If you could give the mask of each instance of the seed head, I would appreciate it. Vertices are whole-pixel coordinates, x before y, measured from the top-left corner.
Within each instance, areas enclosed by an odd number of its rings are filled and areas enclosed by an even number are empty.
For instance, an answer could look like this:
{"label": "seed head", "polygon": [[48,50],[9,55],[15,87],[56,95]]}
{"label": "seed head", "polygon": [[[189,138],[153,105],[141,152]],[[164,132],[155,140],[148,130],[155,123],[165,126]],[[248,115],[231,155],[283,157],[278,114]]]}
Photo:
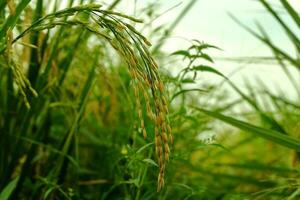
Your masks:
{"label": "seed head", "polygon": [[162,138],[165,144],[167,144],[168,140],[168,138],[166,132],[163,132],[162,134]]}
{"label": "seed head", "polygon": [[145,127],[143,130],[143,136],[145,140],[147,137],[147,133]]}

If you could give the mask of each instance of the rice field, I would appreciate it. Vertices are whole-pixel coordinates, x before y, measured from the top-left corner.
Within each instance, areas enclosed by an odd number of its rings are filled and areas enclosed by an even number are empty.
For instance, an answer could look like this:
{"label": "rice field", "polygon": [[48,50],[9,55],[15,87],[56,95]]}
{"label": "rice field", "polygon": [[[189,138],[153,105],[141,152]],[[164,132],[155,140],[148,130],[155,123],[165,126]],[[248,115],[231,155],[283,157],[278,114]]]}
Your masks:
{"label": "rice field", "polygon": [[[59,199],[78,200],[92,199],[161,200],[295,200],[300,199],[300,85],[299,81],[300,59],[300,8],[289,0],[257,0],[257,5],[278,25],[285,40],[278,41],[272,32],[253,19],[255,28],[244,22],[234,13],[229,14],[232,21],[241,31],[250,35],[253,41],[258,43],[272,54],[269,58],[264,55],[234,58],[214,56],[216,51],[219,56],[224,50],[231,50],[230,46],[220,46],[198,38],[185,38],[188,44],[169,51],[164,48],[176,28],[197,4],[196,0],[187,1],[183,4],[174,0],[162,13],[159,1],[132,1],[133,15],[121,4],[126,1],[118,0],[104,1],[78,0],[1,0],[0,5],[0,200],[34,199],[53,200]],[[253,73],[245,74],[238,70],[228,74],[221,66],[225,61],[231,63],[251,63]],[[158,25],[162,15],[174,12],[174,8],[180,11],[167,24]],[[270,83],[270,78],[275,71],[285,78],[285,82]],[[258,76],[264,68],[268,68],[270,75]],[[242,80],[238,81],[232,78],[232,74]]]}

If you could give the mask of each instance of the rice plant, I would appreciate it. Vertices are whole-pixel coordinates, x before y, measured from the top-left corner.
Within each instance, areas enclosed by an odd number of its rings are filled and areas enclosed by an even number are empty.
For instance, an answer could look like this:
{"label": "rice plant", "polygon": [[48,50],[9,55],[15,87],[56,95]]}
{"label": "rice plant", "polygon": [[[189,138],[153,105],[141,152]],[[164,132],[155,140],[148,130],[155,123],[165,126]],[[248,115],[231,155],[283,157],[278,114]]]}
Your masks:
{"label": "rice plant", "polygon": [[[27,169],[33,167],[32,163],[39,150],[39,145],[47,137],[45,129],[51,130],[52,125],[49,121],[52,108],[61,101],[60,97],[64,92],[62,86],[65,80],[74,55],[74,50],[65,50],[63,59],[59,58],[58,52],[72,44],[78,47],[84,43],[88,45],[87,37],[96,36],[93,40],[102,40],[110,44],[125,62],[132,80],[130,84],[134,91],[136,111],[140,120],[140,127],[144,137],[147,137],[141,104],[141,94],[145,100],[148,116],[154,122],[155,134],[155,147],[158,160],[159,171],[158,180],[158,191],[164,186],[164,180],[165,166],[170,154],[169,142],[172,138],[170,125],[167,118],[168,112],[166,97],[164,95],[164,87],[157,70],[158,66],[147,49],[150,42],[125,20],[138,23],[142,21],[114,11],[100,9],[102,5],[90,4],[72,6],[70,1],[70,7],[62,10],[56,11],[41,17],[43,9],[43,1],[37,1],[35,14],[30,27],[22,27],[17,36],[13,37],[13,29],[21,13],[30,1],[23,1],[16,5],[10,0],[7,4],[9,14],[4,20],[1,30],[3,73],[8,73],[3,83],[8,86],[3,88],[3,93],[11,97],[3,101],[3,107],[9,108],[8,104],[15,108],[15,111],[7,110],[4,115],[11,115],[11,111],[24,116],[3,116],[7,121],[3,122],[3,132],[1,141],[5,141],[9,137],[14,137],[14,143],[7,146],[2,146],[5,153],[2,157],[2,186],[6,186],[13,177],[14,189],[10,191],[13,198],[17,198],[28,176],[37,176],[29,173]],[[91,48],[92,61],[85,71],[87,78],[81,88],[82,92],[78,96],[77,103],[69,105],[74,116],[69,128],[59,141],[60,144],[56,148],[59,153],[55,167],[49,173],[48,181],[55,185],[62,183],[65,178],[67,168],[70,161],[67,155],[73,151],[75,136],[84,113],[88,96],[95,83],[100,70],[105,69],[105,63],[99,63],[97,54],[100,53],[96,45]],[[20,40],[24,40],[29,33],[30,39],[31,56],[26,57],[28,66],[28,79],[24,74],[21,60],[15,55],[17,50],[15,46]],[[75,33],[80,32],[74,36],[67,34],[70,30]],[[14,102],[21,94],[23,101]],[[69,40],[69,43],[64,44],[63,40]],[[27,44],[25,40],[20,44]],[[55,67],[58,71],[52,72]],[[13,134],[16,130],[19,134]],[[50,194],[49,189],[46,196]],[[73,161],[77,166],[77,161]],[[38,109],[42,112],[37,113]]]}

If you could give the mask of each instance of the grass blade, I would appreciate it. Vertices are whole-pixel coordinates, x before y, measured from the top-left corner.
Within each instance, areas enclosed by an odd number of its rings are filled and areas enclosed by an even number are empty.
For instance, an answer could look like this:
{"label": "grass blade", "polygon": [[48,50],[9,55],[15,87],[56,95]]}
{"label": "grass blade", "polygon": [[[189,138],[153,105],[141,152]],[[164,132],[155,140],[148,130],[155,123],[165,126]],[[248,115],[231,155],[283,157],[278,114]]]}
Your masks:
{"label": "grass blade", "polygon": [[298,38],[294,33],[287,25],[279,16],[276,12],[277,11],[273,10],[271,6],[264,0],[260,0],[260,1],[263,5],[268,11],[277,21],[283,28],[285,31],[287,35],[291,40],[298,50],[299,52],[300,48],[300,42]]}
{"label": "grass blade", "polygon": [[225,115],[218,113],[219,112],[210,111],[200,108],[194,108],[210,116],[220,120],[238,128],[242,130],[246,131],[255,135],[271,141],[294,150],[300,151],[300,140],[296,139],[284,134],[277,131],[267,129],[263,128],[244,122]]}
{"label": "grass blade", "polygon": [[283,51],[278,47],[274,45],[271,41],[266,38],[265,38],[254,31],[252,30],[248,27],[242,23],[235,17],[232,15],[229,16],[238,24],[246,30],[251,34],[262,42],[267,46],[273,51],[275,52],[282,57],[287,60],[287,61],[298,69],[300,69],[300,67],[298,61],[291,56],[287,53]]}
{"label": "grass blade", "polygon": [[10,197],[12,193],[12,192],[16,186],[18,181],[19,177],[16,177],[16,178],[9,182],[7,186],[1,191],[0,196],[0,200],[8,200]]}
{"label": "grass blade", "polygon": [[15,15],[10,15],[6,20],[1,27],[0,32],[0,39],[2,39],[6,34],[6,30],[7,32],[8,28],[13,28],[17,22],[17,21],[19,18],[21,13],[29,3],[31,1],[29,0],[22,0],[19,4],[16,9],[16,11]]}
{"label": "grass blade", "polygon": [[300,18],[298,14],[288,2],[287,0],[280,0],[282,4],[286,10],[295,22],[300,29]]}

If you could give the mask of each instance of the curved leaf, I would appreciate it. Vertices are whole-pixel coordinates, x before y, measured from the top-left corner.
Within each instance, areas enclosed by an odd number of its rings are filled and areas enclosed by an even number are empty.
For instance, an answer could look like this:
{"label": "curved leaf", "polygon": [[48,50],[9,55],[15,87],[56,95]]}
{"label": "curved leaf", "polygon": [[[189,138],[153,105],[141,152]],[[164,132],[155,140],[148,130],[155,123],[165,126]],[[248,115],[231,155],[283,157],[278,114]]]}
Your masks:
{"label": "curved leaf", "polygon": [[199,66],[195,66],[191,69],[197,71],[204,71],[213,73],[225,78],[225,77],[222,73],[215,69],[209,66],[203,65],[197,65]]}
{"label": "curved leaf", "polygon": [[210,111],[200,108],[194,108],[210,116],[218,119],[242,130],[246,131],[255,135],[271,141],[294,150],[300,151],[300,140],[297,139],[273,130],[263,128],[247,123],[219,113],[218,112]]}

